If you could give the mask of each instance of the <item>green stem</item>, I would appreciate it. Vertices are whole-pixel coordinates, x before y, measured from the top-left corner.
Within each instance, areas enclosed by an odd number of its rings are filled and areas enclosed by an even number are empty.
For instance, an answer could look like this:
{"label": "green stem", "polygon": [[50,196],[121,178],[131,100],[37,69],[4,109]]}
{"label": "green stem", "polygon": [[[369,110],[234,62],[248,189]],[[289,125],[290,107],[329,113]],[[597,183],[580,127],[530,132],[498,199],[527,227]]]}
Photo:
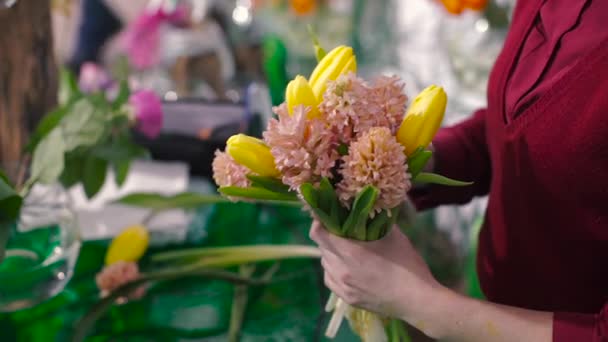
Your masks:
{"label": "green stem", "polygon": [[73,335],[71,340],[74,342],[84,341],[89,330],[93,325],[119,297],[124,297],[140,286],[148,282],[174,279],[189,276],[205,277],[205,278],[222,280],[238,284],[247,284],[256,286],[268,284],[269,280],[264,280],[249,278],[237,275],[231,272],[219,270],[201,269],[194,271],[190,269],[179,269],[181,270],[162,271],[151,273],[141,275],[139,279],[127,283],[119,287],[98,302],[76,323]]}
{"label": "green stem", "polygon": [[[228,342],[238,342],[247,305],[248,299],[248,285],[235,285],[231,313],[230,323],[228,333]],[[256,267],[252,265],[242,265],[239,270],[239,274],[244,277],[251,277]]]}
{"label": "green stem", "polygon": [[400,337],[398,327],[399,322],[395,319],[392,319],[390,323],[389,330],[390,334],[389,335],[389,342],[400,342]]}
{"label": "green stem", "polygon": [[318,248],[310,246],[296,245],[256,245],[254,246],[218,247],[213,247],[199,248],[187,250],[163,252],[152,255],[150,259],[153,262],[160,262],[175,261],[175,259],[187,259],[236,255],[244,259],[253,256],[278,256],[279,258],[320,257],[320,252]]}

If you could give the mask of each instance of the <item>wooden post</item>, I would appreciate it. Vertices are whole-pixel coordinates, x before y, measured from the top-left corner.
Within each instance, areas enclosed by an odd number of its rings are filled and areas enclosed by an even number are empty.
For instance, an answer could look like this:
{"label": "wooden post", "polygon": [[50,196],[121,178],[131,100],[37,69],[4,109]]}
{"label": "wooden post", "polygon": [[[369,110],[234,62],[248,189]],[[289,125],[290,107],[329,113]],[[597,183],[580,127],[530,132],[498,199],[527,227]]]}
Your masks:
{"label": "wooden post", "polygon": [[29,133],[33,130],[41,117],[56,105],[57,95],[57,68],[54,57],[52,32],[51,27],[51,1],[45,0],[18,0],[11,8],[0,8],[0,161],[5,167],[19,160],[23,148],[27,141]]}

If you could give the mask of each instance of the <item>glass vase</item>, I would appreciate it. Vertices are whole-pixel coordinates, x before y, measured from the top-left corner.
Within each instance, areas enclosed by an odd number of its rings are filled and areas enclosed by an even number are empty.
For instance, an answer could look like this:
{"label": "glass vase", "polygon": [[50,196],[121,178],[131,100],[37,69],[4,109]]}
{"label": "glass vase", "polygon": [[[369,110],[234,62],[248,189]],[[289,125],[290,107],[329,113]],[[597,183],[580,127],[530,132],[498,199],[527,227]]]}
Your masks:
{"label": "glass vase", "polygon": [[0,312],[10,312],[31,307],[60,293],[71,278],[81,245],[81,241],[75,213],[71,207],[68,193],[59,185],[47,186],[35,185],[24,200],[19,219],[0,230],[9,234],[4,258],[0,263]]}

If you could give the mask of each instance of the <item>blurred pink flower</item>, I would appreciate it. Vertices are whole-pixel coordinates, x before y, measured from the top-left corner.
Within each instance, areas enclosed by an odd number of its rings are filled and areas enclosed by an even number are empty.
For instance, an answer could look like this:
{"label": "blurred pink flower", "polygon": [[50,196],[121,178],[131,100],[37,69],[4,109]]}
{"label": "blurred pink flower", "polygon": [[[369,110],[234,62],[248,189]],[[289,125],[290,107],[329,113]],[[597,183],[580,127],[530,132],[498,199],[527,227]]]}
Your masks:
{"label": "blurred pink flower", "polygon": [[343,178],[337,186],[337,192],[341,202],[349,209],[353,200],[366,185],[374,185],[379,191],[379,195],[372,214],[378,213],[383,209],[392,209],[406,200],[408,191],[411,187],[410,176],[407,172],[406,158],[403,147],[391,133],[388,127],[374,127],[363,134],[355,141],[351,143],[348,155],[344,156],[340,171]]}
{"label": "blurred pink flower", "polygon": [[151,139],[157,137],[161,131],[163,123],[163,119],[162,104],[159,96],[152,91],[146,90],[141,90],[130,95],[129,103],[133,111],[137,129],[146,136]]}
{"label": "blurred pink flower", "polygon": [[150,12],[146,11],[130,24],[124,33],[124,45],[131,65],[138,69],[145,69],[156,65],[159,61],[160,35],[160,28],[162,24],[167,23],[180,25],[186,20],[186,8],[182,7],[177,7],[175,11],[167,13],[160,9],[154,12]]}
{"label": "blurred pink flower", "polygon": [[251,183],[246,176],[250,171],[245,167],[237,163],[228,153],[217,150],[215,153],[215,157],[212,164],[213,177],[217,185],[221,187],[231,186],[242,187],[249,187]]}
{"label": "blurred pink flower", "polygon": [[336,134],[330,130],[326,123],[320,119],[307,119],[306,115],[311,108],[297,105],[294,110],[293,116],[289,115],[286,105],[282,105],[273,109],[279,119],[271,119],[267,129],[264,133],[264,139],[271,149],[277,168],[281,172],[283,183],[289,185],[292,190],[299,190],[300,185],[306,182],[318,183],[321,177],[333,178],[332,170],[340,156],[337,151],[338,139]]}
{"label": "blurred pink flower", "polygon": [[[138,265],[133,262],[129,262],[119,261],[103,268],[102,271],[97,274],[95,280],[98,287],[104,296],[121,286],[132,281],[137,280],[140,276]],[[129,296],[130,298],[135,299],[141,298],[145,293],[145,287],[139,287],[132,292]]]}
{"label": "blurred pink flower", "polygon": [[79,79],[79,88],[82,92],[87,93],[92,93],[96,92],[103,91],[110,88],[114,83],[110,76],[105,69],[95,63],[87,62],[82,65],[80,70]]}

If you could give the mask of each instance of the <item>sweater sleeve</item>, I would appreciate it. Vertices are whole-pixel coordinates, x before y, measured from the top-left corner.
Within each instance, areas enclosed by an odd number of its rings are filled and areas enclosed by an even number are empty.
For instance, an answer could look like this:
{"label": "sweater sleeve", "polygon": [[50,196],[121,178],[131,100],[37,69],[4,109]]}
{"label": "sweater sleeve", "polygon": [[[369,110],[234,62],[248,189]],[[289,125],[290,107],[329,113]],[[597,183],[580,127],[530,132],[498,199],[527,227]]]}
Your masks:
{"label": "sweater sleeve", "polygon": [[608,341],[608,304],[606,304],[599,314],[588,314],[572,313],[558,312],[554,314],[553,325],[553,342],[569,342],[573,341],[586,342],[601,342]]}
{"label": "sweater sleeve", "polygon": [[469,202],[473,197],[488,194],[491,175],[491,168],[486,136],[485,122],[486,110],[482,109],[475,112],[472,117],[454,126],[441,129],[433,141],[433,145],[435,149],[435,172],[454,179],[474,182],[472,186],[458,187],[453,187],[433,185],[410,191],[410,196],[419,211],[445,204],[463,204]]}

